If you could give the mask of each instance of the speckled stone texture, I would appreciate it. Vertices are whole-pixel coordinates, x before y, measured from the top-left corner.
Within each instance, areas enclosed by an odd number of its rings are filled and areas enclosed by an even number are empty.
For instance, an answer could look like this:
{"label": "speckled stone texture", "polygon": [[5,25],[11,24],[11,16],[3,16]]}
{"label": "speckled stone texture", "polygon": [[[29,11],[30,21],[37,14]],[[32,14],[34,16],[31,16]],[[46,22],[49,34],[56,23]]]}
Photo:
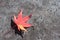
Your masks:
{"label": "speckled stone texture", "polygon": [[[60,0],[0,0],[0,40],[60,40]],[[16,32],[12,29],[11,28],[11,24],[10,26],[11,22],[11,18],[13,18],[14,13],[17,17],[19,11],[21,10],[19,9],[23,9],[23,16],[24,16],[28,15],[32,13],[32,17],[31,18],[28,22],[32,24],[34,26],[27,29],[28,31],[29,32],[24,32],[23,37],[23,38],[19,35],[17,33],[17,35],[13,32]]]}

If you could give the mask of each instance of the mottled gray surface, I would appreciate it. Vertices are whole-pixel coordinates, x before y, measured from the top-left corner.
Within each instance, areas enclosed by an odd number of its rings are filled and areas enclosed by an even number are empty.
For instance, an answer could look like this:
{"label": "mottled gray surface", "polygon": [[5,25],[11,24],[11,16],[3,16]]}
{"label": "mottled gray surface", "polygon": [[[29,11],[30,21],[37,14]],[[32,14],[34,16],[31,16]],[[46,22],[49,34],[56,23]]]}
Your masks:
{"label": "mottled gray surface", "polygon": [[[0,40],[60,40],[60,0],[0,0],[0,18],[1,16],[0,21]],[[22,35],[24,36],[22,39],[20,35],[15,35],[14,31],[12,30],[10,25],[11,19],[15,13],[16,17],[17,16],[20,9],[23,9],[23,16],[24,16],[28,15],[32,13],[32,17],[29,21],[29,23],[30,23],[35,27],[28,28],[28,30],[27,28],[28,32],[26,32]]]}

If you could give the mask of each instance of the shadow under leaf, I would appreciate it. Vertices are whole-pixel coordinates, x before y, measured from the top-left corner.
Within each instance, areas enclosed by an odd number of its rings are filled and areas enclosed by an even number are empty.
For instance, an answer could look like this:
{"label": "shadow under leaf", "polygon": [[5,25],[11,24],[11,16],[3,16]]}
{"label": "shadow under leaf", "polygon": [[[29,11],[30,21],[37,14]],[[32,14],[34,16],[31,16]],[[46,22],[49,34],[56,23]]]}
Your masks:
{"label": "shadow under leaf", "polygon": [[15,30],[15,34],[17,34],[21,36],[23,39],[23,33],[25,33],[21,30],[19,31],[17,27],[17,26],[11,18],[11,28]]}

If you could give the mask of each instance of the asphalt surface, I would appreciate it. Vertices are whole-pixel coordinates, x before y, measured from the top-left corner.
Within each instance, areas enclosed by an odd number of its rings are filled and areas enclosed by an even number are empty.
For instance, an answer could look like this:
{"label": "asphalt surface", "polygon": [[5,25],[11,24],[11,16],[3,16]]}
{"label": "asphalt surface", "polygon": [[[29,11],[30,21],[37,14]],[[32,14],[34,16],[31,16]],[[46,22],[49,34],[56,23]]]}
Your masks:
{"label": "asphalt surface", "polygon": [[[0,0],[0,40],[60,40],[60,0]],[[29,28],[27,28],[28,32],[22,32],[24,31],[20,32],[18,30],[16,31],[10,27],[13,26],[13,22],[10,20],[13,19],[13,15],[16,15],[17,16],[19,11],[21,11],[19,10],[23,9],[23,16],[24,16],[28,15],[32,13],[32,17],[31,18],[28,22],[32,24],[33,26]]]}

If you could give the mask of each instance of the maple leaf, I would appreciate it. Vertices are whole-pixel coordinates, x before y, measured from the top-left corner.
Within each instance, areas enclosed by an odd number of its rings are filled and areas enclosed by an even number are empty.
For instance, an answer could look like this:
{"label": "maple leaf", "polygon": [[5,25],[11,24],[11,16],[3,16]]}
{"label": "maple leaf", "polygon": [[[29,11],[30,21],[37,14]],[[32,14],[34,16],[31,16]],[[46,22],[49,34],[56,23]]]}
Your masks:
{"label": "maple leaf", "polygon": [[27,28],[32,26],[32,25],[27,23],[27,22],[31,17],[32,15],[27,16],[23,17],[22,16],[22,12],[24,11],[21,10],[16,18],[15,14],[14,17],[14,22],[15,22],[17,26],[19,31],[21,30],[19,29],[26,31],[27,31],[25,28],[26,26]]}

